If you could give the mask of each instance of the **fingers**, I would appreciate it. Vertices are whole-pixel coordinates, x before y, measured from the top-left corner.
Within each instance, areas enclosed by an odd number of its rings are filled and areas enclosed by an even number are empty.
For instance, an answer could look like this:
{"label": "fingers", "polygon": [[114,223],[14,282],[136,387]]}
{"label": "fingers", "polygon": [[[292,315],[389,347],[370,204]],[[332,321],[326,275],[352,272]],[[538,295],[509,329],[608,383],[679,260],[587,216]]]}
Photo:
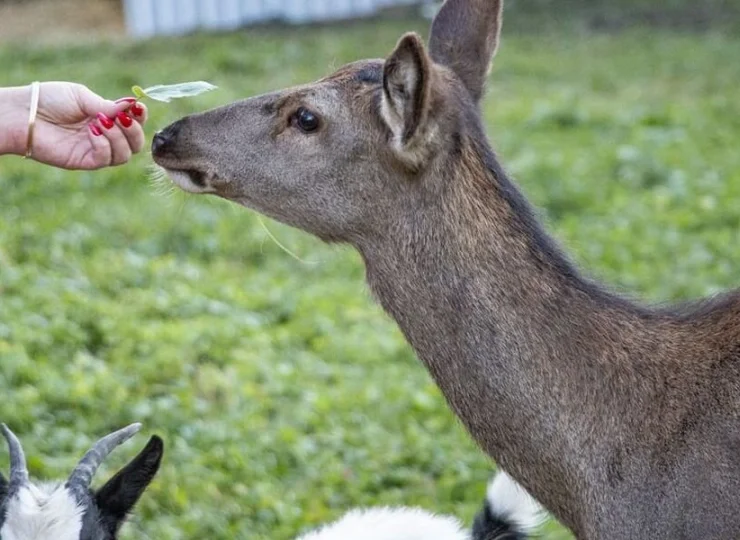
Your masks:
{"label": "fingers", "polygon": [[96,168],[123,164],[129,161],[132,155],[141,151],[145,144],[145,136],[143,128],[148,116],[147,108],[132,97],[127,97],[114,101],[107,100],[99,96],[84,86],[77,85],[76,97],[80,107],[84,113],[95,119],[90,125],[90,137],[92,145],[92,158]]}
{"label": "fingers", "polygon": [[144,125],[148,118],[148,110],[146,106],[141,103],[137,102],[132,105],[128,111],[140,125]]}
{"label": "fingers", "polygon": [[97,139],[103,138],[107,141],[109,149],[109,162],[106,164],[113,166],[124,164],[131,158],[132,150],[127,135],[123,132],[127,129],[118,124],[102,113],[97,113],[97,120],[94,124],[103,135]]}
{"label": "fingers", "polygon": [[142,127],[145,123],[148,117],[148,112],[146,106],[138,102],[133,98],[122,98],[116,101],[119,110],[115,116],[116,124],[121,128],[129,143],[130,148],[133,154],[140,152],[143,148],[145,143],[145,134]]}
{"label": "fingers", "polygon": [[148,118],[148,112],[147,108],[143,103],[137,102],[135,98],[126,97],[118,99],[115,103],[117,107],[116,114],[120,112],[125,112],[135,119],[140,125],[144,125]]}
{"label": "fingers", "polygon": [[130,149],[132,153],[138,153],[143,149],[145,141],[145,135],[142,127],[140,123],[134,121],[132,115],[128,112],[119,112],[116,117],[116,122],[126,138]]}
{"label": "fingers", "polygon": [[136,102],[131,98],[124,98],[114,104],[117,111],[112,118],[100,112],[95,115],[96,121],[90,124],[91,135],[94,136],[96,144],[94,150],[97,166],[97,159],[107,159],[106,163],[100,163],[99,166],[112,166],[124,164],[129,161],[132,155],[141,151],[145,144],[145,135],[142,125],[147,120],[147,111],[145,106]]}
{"label": "fingers", "polygon": [[110,144],[107,138],[103,136],[101,128],[96,123],[90,123],[88,126],[89,132],[88,136],[90,141],[91,151],[89,155],[85,157],[83,168],[88,169],[98,169],[109,166],[111,163],[112,153]]}

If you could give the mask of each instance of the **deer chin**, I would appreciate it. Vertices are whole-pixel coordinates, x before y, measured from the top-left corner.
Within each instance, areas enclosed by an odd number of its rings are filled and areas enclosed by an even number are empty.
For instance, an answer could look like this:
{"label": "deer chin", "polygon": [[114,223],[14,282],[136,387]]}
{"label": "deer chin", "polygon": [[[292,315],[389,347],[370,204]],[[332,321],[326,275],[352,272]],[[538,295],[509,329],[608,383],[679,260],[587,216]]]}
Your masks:
{"label": "deer chin", "polygon": [[211,187],[206,173],[193,169],[173,169],[164,167],[165,172],[171,181],[178,187],[184,191],[195,194],[213,193],[216,191]]}

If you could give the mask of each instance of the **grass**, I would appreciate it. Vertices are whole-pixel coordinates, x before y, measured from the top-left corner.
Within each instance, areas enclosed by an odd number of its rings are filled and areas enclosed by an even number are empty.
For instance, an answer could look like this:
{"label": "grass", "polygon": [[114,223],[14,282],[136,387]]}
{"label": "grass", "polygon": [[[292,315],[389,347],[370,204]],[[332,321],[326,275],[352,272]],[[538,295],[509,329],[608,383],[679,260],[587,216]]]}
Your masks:
{"label": "grass", "polygon": [[[416,504],[471,521],[493,466],[472,443],[397,330],[366,293],[360,258],[348,249],[327,246],[299,232],[268,222],[275,236],[309,264],[295,260],[270,241],[253,213],[214,199],[158,194],[147,180],[148,155],[140,155],[125,167],[93,173],[65,173],[13,158],[0,159],[0,372],[0,417],[22,437],[33,476],[51,478],[66,475],[92,440],[131,421],[143,421],[146,432],[163,435],[167,448],[161,473],[142,501],[123,538],[288,539],[357,505]],[[623,290],[657,301],[708,294],[737,284],[740,220],[740,100],[740,39],[719,33],[692,34],[642,30],[605,34],[551,30],[529,33],[509,25],[483,112],[500,157],[547,219],[548,226],[584,267]],[[36,78],[76,80],[114,98],[132,86],[201,79],[220,85],[220,91],[165,106],[153,104],[149,133],[184,114],[283,86],[311,80],[354,58],[386,55],[404,30],[427,28],[423,21],[396,21],[304,30],[252,31],[228,35],[162,39],[140,44],[93,44],[51,48],[0,47],[1,84],[25,83]],[[110,457],[99,482],[145,444],[143,434]],[[550,524],[545,538],[569,538],[556,524]]]}

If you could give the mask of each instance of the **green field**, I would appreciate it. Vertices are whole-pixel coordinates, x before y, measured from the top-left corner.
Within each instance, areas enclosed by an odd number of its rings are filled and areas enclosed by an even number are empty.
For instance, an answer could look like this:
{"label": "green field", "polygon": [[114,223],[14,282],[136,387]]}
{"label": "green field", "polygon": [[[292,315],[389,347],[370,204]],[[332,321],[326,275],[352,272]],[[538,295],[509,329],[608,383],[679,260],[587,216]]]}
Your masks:
{"label": "green field", "polygon": [[[32,474],[46,479],[66,475],[93,439],[134,420],[144,422],[144,432],[111,457],[99,480],[144,446],[148,433],[159,433],[167,443],[163,468],[126,531],[124,538],[191,539],[287,539],[354,506],[414,504],[469,520],[478,509],[492,466],[466,435],[396,328],[367,294],[360,257],[347,248],[326,246],[309,236],[264,219],[269,231],[301,259],[292,258],[270,239],[254,213],[218,200],[164,192],[148,180],[149,155],[140,155],[125,167],[93,173],[64,173],[15,158],[0,158],[0,414],[24,441]],[[485,104],[485,118],[500,158],[541,210],[551,229],[584,267],[626,292],[659,301],[711,293],[740,283],[740,98],[740,38],[717,32],[695,33],[646,28],[606,34],[552,28],[534,32],[521,20],[507,27]],[[161,39],[141,44],[94,44],[47,48],[0,46],[0,84],[21,84],[37,78],[75,80],[115,98],[132,86],[203,79],[221,86],[219,91],[168,105],[152,104],[148,133],[189,112],[318,77],[350,60],[387,54],[405,29],[427,30],[425,21],[414,20],[295,30],[255,30],[229,35]],[[568,538],[554,523],[545,538]]]}

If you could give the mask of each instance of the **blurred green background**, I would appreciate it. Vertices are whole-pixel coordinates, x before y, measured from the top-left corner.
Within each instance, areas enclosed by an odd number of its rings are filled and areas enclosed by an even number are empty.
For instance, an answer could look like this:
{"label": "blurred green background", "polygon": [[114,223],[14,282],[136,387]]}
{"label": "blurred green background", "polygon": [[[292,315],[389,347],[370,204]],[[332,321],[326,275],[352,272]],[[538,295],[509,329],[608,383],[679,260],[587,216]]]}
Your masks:
{"label": "blurred green background", "polygon": [[[272,241],[254,213],[219,200],[185,195],[149,181],[150,156],[144,153],[124,167],[91,173],[63,172],[11,157],[0,158],[0,392],[0,418],[20,434],[33,476],[48,479],[65,476],[93,440],[132,421],[144,422],[144,433],[116,452],[98,475],[98,483],[139,450],[150,433],[160,434],[167,444],[163,468],[124,532],[124,538],[287,539],[359,505],[416,505],[471,521],[494,465],[471,442],[397,329],[367,294],[360,257],[347,248],[326,246],[309,236],[264,219],[271,233],[301,259],[293,258]],[[658,302],[707,294],[738,284],[740,213],[740,47],[736,2],[610,2],[519,2],[507,9],[503,44],[494,67],[483,114],[501,159],[547,220],[548,227],[586,269],[626,292]],[[0,44],[0,86],[56,79],[78,81],[111,98],[128,94],[131,86],[204,79],[220,86],[219,91],[169,104],[151,104],[148,134],[185,114],[284,86],[313,80],[352,59],[386,56],[404,30],[427,32],[428,20],[397,15],[367,21],[296,28],[272,27],[135,42],[90,32],[44,38],[43,28]],[[544,537],[569,538],[553,522]]]}

